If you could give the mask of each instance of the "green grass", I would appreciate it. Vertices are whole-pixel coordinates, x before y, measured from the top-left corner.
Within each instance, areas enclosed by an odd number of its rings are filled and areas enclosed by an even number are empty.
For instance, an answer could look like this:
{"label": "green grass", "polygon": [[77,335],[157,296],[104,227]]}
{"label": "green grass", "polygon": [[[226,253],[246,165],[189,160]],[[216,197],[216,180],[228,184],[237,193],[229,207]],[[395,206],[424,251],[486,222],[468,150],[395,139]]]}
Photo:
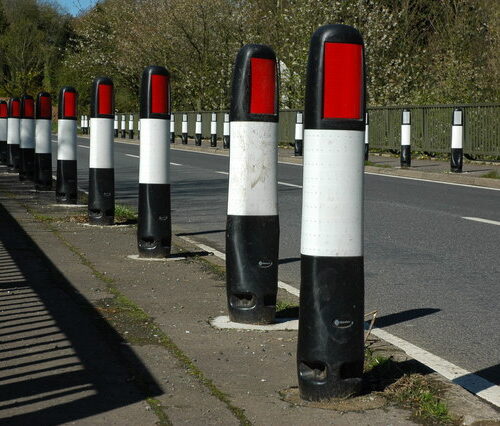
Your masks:
{"label": "green grass", "polygon": [[116,204],[115,207],[115,220],[120,221],[118,222],[133,221],[137,221],[137,214],[135,211],[128,207],[120,204]]}
{"label": "green grass", "polygon": [[481,177],[495,179],[500,179],[500,175],[497,171],[493,170],[481,176]]}

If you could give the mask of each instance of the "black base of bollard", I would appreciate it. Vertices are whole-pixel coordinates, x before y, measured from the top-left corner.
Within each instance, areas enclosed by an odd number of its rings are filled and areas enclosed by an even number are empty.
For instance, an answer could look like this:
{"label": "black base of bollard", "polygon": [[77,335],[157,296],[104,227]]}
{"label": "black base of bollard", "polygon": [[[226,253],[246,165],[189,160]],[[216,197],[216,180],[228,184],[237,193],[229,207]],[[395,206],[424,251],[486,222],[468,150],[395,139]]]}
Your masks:
{"label": "black base of bollard", "polygon": [[58,160],[57,163],[56,196],[56,200],[58,203],[73,204],[77,203],[77,160]]}
{"label": "black base of bollard", "polygon": [[34,180],[34,149],[28,148],[20,148],[20,167],[19,178],[21,181],[28,180]]}
{"label": "black base of bollard", "polygon": [[[333,398],[343,398],[361,393],[364,356],[364,305],[364,274],[362,257],[321,257],[301,255],[301,280],[298,345],[297,354],[299,388],[301,399],[316,401]],[[319,305],[322,309],[318,310]]]}
{"label": "black base of bollard", "polygon": [[134,132],[135,131],[131,130],[129,132],[129,139],[134,139]]}
{"label": "black base of bollard", "polygon": [[39,154],[35,153],[35,172],[34,181],[36,190],[52,190],[52,154],[48,153]]}
{"label": "black base of bollard", "polygon": [[119,132],[116,128],[114,131],[114,136],[116,139],[119,135]]}
{"label": "black base of bollard", "polygon": [[216,134],[212,134],[211,137],[210,142],[210,146],[212,147],[216,147],[217,145],[217,136]]}
{"label": "black base of bollard", "polygon": [[451,172],[456,173],[460,173],[462,172],[463,164],[463,149],[459,148],[452,148],[451,153],[451,162],[450,166]]}
{"label": "black base of bollard", "polygon": [[115,201],[114,169],[110,168],[89,168],[89,183],[88,206],[88,219],[90,224],[101,225],[114,225]]}
{"label": "black base of bollard", "polygon": [[126,132],[127,131],[123,130],[121,132],[121,138],[125,139],[126,137]]}
{"label": "black base of bollard", "polygon": [[400,162],[401,167],[404,168],[411,167],[411,146],[409,145],[402,145],[401,147]]}
{"label": "black base of bollard", "polygon": [[223,136],[223,148],[225,149],[229,149],[230,147],[230,136],[225,136],[227,135]]}
{"label": "black base of bollard", "polygon": [[0,164],[7,164],[7,142],[5,141],[0,141]]}
{"label": "black base of bollard", "polygon": [[279,216],[227,216],[226,244],[227,292],[228,310],[231,321],[243,323],[262,324],[268,324],[273,322],[275,317],[278,272],[279,230]]}
{"label": "black base of bollard", "polygon": [[368,161],[369,157],[369,144],[365,144],[364,159],[366,161]]}
{"label": "black base of bollard", "polygon": [[183,144],[188,144],[188,134],[186,133],[182,133],[181,138],[182,145]]}
{"label": "black base of bollard", "polygon": [[18,144],[8,144],[8,166],[11,171],[17,172],[19,171],[20,163],[20,148]]}
{"label": "black base of bollard", "polygon": [[172,132],[170,134],[170,143],[173,144],[175,143],[175,134],[176,133]]}
{"label": "black base of bollard", "polygon": [[195,137],[195,145],[197,146],[201,146],[202,142],[202,135],[200,134],[196,134]]}
{"label": "black base of bollard", "polygon": [[301,140],[295,140],[294,149],[294,155],[297,156],[302,156],[303,154],[303,141]]}
{"label": "black base of bollard", "polygon": [[137,233],[139,257],[150,258],[160,258],[169,257],[171,250],[171,217],[170,194],[170,184],[143,184],[139,183],[139,189],[138,212],[138,228]]}

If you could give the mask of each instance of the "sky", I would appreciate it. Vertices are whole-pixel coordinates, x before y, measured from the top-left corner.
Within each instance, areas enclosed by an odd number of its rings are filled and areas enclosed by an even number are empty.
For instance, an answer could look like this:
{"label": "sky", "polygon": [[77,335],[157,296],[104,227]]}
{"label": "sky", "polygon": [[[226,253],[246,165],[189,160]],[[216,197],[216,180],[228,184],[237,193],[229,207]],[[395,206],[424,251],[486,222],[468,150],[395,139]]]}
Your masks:
{"label": "sky", "polygon": [[96,4],[98,0],[55,0],[61,7],[74,16],[78,15],[80,12],[89,8]]}

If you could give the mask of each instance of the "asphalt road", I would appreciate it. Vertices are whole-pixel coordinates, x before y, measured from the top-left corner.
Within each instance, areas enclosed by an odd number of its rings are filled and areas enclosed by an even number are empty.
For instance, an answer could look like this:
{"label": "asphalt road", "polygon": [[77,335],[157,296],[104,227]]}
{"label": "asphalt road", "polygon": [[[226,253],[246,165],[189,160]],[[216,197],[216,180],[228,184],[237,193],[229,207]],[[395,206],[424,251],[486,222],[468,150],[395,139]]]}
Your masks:
{"label": "asphalt road", "polygon": [[[500,191],[367,174],[365,180],[365,248],[366,312],[377,309],[379,313],[379,327],[432,353],[500,385],[500,225],[468,220],[462,217],[472,217],[500,222]],[[174,231],[194,238],[224,252],[224,237],[226,213],[228,157],[190,151],[172,150],[172,212]],[[280,241],[280,279],[298,288],[300,280],[300,229],[302,166],[281,163],[278,167],[281,236]],[[137,199],[139,145],[117,143],[115,150],[115,173],[117,202],[136,207]],[[87,190],[88,178],[88,139],[78,138],[79,186]]]}

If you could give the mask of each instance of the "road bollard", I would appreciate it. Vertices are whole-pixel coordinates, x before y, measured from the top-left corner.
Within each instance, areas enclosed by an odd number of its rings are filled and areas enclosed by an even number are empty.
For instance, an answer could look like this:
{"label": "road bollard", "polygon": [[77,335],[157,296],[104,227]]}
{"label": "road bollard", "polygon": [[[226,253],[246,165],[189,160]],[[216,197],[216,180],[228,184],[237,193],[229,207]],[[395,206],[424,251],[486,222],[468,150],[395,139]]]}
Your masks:
{"label": "road bollard", "polygon": [[60,89],[58,107],[58,139],[57,162],[56,187],[56,200],[58,203],[77,204],[77,158],[76,154],[77,114],[77,92],[72,86],[65,86]]}
{"label": "road bollard", "polygon": [[195,133],[195,145],[197,146],[201,146],[202,140],[202,115],[200,114],[196,114]]}
{"label": "road bollard", "polygon": [[8,115],[8,106],[6,101],[0,99],[0,164],[7,164],[7,137]]}
{"label": "road bollard", "polygon": [[173,144],[175,143],[175,118],[173,112],[170,116],[170,143]]}
{"label": "road bollard", "polygon": [[223,148],[225,149],[229,149],[230,147],[230,129],[229,114],[225,113],[224,115],[223,130]]}
{"label": "road bollard", "polygon": [[81,133],[84,134],[85,134],[85,120],[84,115],[81,115],[80,119],[80,123]]}
{"label": "road bollard", "polygon": [[19,171],[20,159],[20,128],[21,106],[21,102],[19,98],[10,98],[8,106],[9,114],[7,132],[7,164],[10,170],[17,172]]}
{"label": "road bollard", "polygon": [[411,113],[409,109],[404,109],[402,113],[401,130],[401,148],[400,163],[402,168],[412,167],[411,166]]}
{"label": "road bollard", "polygon": [[140,139],[141,127],[141,125],[140,116],[138,120],[137,127],[138,139]]}
{"label": "road bollard", "polygon": [[303,154],[303,113],[298,111],[296,115],[295,132],[294,155],[297,156],[302,156]]}
{"label": "road bollard", "polygon": [[354,28],[344,25],[324,25],[313,34],[310,45],[306,83],[301,247],[301,280],[297,367],[300,395],[302,399],[316,401],[336,397],[340,399],[361,392],[364,354],[363,194],[364,116],[365,111],[364,46],[361,34]]}
{"label": "road bollard", "polygon": [[89,121],[89,117],[86,115],[84,116],[85,122],[85,134],[89,134],[90,125]]}
{"label": "road bollard", "polygon": [[116,139],[119,135],[119,117],[118,115],[114,115],[114,136]]}
{"label": "road bollard", "polygon": [[453,112],[452,117],[452,130],[451,153],[451,165],[450,163],[451,172],[458,173],[462,173],[463,161],[463,127],[464,123],[463,114],[463,110],[459,108],[455,108]]}
{"label": "road bollard", "polygon": [[34,180],[36,190],[47,191],[52,189],[52,157],[51,134],[52,108],[51,95],[46,92],[40,92],[37,96],[36,104],[35,137],[35,154],[34,167],[35,171]]}
{"label": "road bollard", "polygon": [[120,125],[121,131],[121,138],[125,139],[126,137],[126,115],[122,115],[121,118],[121,127]]}
{"label": "road bollard", "polygon": [[139,183],[138,225],[138,249],[140,257],[155,258],[166,257],[170,254],[171,246],[170,172],[170,145],[169,141],[170,117],[170,75],[164,67],[150,66],[145,69],[142,75],[141,88],[140,113],[141,127],[140,148]]}
{"label": "road bollard", "polygon": [[278,108],[278,89],[276,57],[272,49],[268,46],[252,44],[244,46],[237,55],[233,76],[230,121],[232,140],[230,159],[226,243],[227,299],[230,319],[235,322],[260,324],[274,321],[276,307],[279,239],[279,219],[277,207],[277,150]]}
{"label": "road bollard", "polygon": [[181,138],[181,143],[183,144],[187,144],[188,142],[188,115],[186,114],[182,114],[182,119]]}
{"label": "road bollard", "polygon": [[134,137],[134,117],[131,113],[129,116],[128,131],[129,129],[129,139],[133,139]]}
{"label": "road bollard", "polygon": [[210,142],[210,146],[212,147],[216,147],[217,145],[217,114],[212,112],[211,116],[210,133],[211,133]]}
{"label": "road bollard", "polygon": [[34,179],[34,163],[35,141],[34,101],[32,96],[24,94],[21,98],[21,108],[20,131],[20,165],[19,178],[21,181]]}
{"label": "road bollard", "polygon": [[364,160],[368,162],[369,156],[369,114],[367,111],[365,114],[365,129],[364,144],[365,142],[364,149],[365,147],[364,156]]}
{"label": "road bollard", "polygon": [[93,82],[91,96],[91,101],[89,171],[88,218],[90,224],[99,225],[112,225],[114,221],[115,201],[113,132],[114,122],[114,89],[112,79],[105,77],[97,77]]}

